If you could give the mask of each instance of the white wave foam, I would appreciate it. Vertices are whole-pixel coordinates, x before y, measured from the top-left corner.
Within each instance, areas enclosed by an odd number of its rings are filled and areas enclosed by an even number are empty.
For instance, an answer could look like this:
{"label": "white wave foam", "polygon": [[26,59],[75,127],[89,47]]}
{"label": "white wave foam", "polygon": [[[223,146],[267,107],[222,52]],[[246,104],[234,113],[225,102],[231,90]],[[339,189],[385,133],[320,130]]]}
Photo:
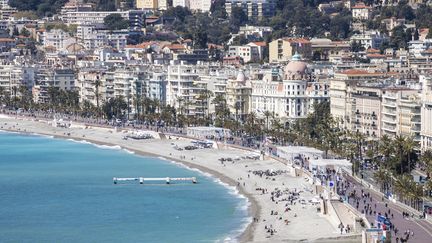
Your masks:
{"label": "white wave foam", "polygon": [[[101,149],[105,149],[120,150],[122,149],[122,147],[118,145],[111,146],[109,145],[102,145],[93,143],[86,140],[80,140],[70,139],[66,139],[69,141],[75,142],[77,143],[93,145],[94,146]],[[126,152],[131,152],[132,154],[132,151],[128,151]]]}
{"label": "white wave foam", "polygon": [[78,140],[72,139],[68,139],[66,140],[70,141],[82,144],[94,144],[85,140]]}
{"label": "white wave foam", "polygon": [[4,130],[0,130],[0,132],[5,133],[17,134],[21,134],[19,132]]}
{"label": "white wave foam", "polygon": [[109,149],[116,150],[120,150],[122,149],[121,146],[117,145],[112,146],[106,145],[92,144],[95,146],[102,149]]}
{"label": "white wave foam", "polygon": [[124,148],[122,150],[130,154],[135,154],[135,152]]}
{"label": "white wave foam", "polygon": [[45,138],[54,138],[54,136],[50,135],[41,134],[35,133],[31,133],[31,135],[44,137]]}

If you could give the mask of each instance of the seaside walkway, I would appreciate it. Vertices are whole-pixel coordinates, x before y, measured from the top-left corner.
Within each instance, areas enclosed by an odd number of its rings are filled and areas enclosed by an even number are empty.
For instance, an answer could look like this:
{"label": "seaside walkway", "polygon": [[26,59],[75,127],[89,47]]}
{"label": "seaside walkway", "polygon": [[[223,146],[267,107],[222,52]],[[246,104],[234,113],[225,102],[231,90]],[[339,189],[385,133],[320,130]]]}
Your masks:
{"label": "seaside walkway", "polygon": [[146,178],[142,177],[134,178],[121,178],[113,177],[113,183],[116,184],[119,182],[124,181],[124,182],[133,181],[139,181],[140,184],[144,184],[144,182],[149,181],[163,181],[167,183],[165,184],[169,184],[173,181],[190,181],[194,184],[198,183],[196,177],[192,177],[174,178],[169,177],[155,178]]}

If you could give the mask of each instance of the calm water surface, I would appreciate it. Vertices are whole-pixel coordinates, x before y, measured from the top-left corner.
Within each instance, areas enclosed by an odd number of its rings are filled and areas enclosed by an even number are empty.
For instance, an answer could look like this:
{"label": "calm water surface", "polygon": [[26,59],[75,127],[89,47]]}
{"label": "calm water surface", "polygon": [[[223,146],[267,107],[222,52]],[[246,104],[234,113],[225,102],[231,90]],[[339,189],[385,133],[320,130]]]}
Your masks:
{"label": "calm water surface", "polygon": [[[93,145],[38,136],[22,135],[0,132],[0,242],[208,242],[221,241],[234,235],[238,235],[247,219],[246,200],[236,196],[234,192],[223,186],[212,178],[156,158],[138,156],[119,150],[97,147]],[[197,176],[199,183],[195,185],[187,183],[144,185],[133,183],[113,185],[112,177],[140,177],[184,177]]]}

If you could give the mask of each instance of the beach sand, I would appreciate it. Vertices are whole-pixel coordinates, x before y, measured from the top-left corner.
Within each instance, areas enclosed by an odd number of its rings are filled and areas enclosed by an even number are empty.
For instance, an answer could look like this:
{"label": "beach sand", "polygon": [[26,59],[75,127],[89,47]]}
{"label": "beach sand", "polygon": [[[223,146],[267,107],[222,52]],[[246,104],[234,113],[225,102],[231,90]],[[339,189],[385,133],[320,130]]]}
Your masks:
{"label": "beach sand", "polygon": [[[285,212],[286,202],[272,202],[270,192],[276,189],[302,190],[301,197],[307,201],[316,196],[311,191],[312,185],[303,177],[293,177],[285,174],[269,177],[254,175],[251,171],[262,170],[287,170],[289,166],[270,158],[263,160],[242,159],[238,161],[220,163],[219,158],[232,158],[241,157],[251,152],[245,150],[219,144],[219,149],[176,150],[173,146],[183,147],[191,144],[191,139],[171,137],[171,139],[123,140],[126,131],[117,131],[113,129],[73,124],[72,128],[59,128],[51,126],[48,121],[36,120],[25,118],[17,118],[0,115],[0,130],[7,130],[11,131],[49,135],[77,140],[85,140],[96,144],[117,145],[141,155],[161,157],[170,160],[179,162],[189,167],[198,169],[211,174],[226,183],[237,188],[240,193],[248,198],[250,203],[249,211],[251,216],[251,222],[239,238],[239,242],[272,242],[321,241],[325,238],[332,238],[331,242],[347,242],[343,239],[337,239],[338,235],[337,226],[332,224],[328,218],[317,213],[316,205],[306,204],[289,205],[291,211]],[[271,226],[276,231],[272,236],[265,228]],[[264,194],[256,188],[266,189],[268,193]],[[279,213],[271,216],[271,211]],[[252,222],[252,217],[257,219]],[[290,221],[287,225],[285,220]]]}

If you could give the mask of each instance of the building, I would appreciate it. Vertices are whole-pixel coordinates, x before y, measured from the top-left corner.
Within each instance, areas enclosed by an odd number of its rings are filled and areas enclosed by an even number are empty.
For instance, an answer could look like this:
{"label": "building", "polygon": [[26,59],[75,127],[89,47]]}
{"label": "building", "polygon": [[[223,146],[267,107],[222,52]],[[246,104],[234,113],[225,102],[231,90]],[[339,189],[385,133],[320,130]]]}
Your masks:
{"label": "building", "polygon": [[151,9],[153,10],[158,9],[158,0],[136,0],[136,8],[139,9]]}
{"label": "building", "polygon": [[382,105],[382,135],[386,135],[393,137],[400,135],[408,137],[413,137],[414,141],[419,142],[421,141],[420,135],[421,129],[421,98],[418,90],[405,87],[390,87],[383,90]]}
{"label": "building", "polygon": [[351,118],[352,121],[349,130],[353,132],[358,132],[365,135],[370,138],[376,138],[381,136],[381,108],[382,90],[380,85],[361,85],[356,87],[351,96],[352,111]]}
{"label": "building", "polygon": [[[331,113],[338,122],[340,127],[346,129],[353,129],[354,125],[357,120],[353,117],[358,116],[355,114],[357,110],[354,103],[355,99],[351,96],[356,93],[356,87],[367,82],[372,82],[376,80],[384,78],[386,75],[385,73],[377,72],[370,72],[365,70],[355,69],[350,69],[348,70],[340,71],[335,73],[333,78],[330,81],[330,105]],[[361,92],[357,94],[365,94],[365,92]],[[367,114],[368,116],[372,114]],[[376,95],[378,95],[375,91]]]}
{"label": "building", "polygon": [[93,69],[83,68],[78,71],[77,77],[77,84],[80,96],[80,103],[89,102],[95,106],[101,106],[102,103],[110,98],[114,97],[113,73],[102,69]]}
{"label": "building", "polygon": [[315,60],[325,61],[333,59],[336,57],[341,57],[350,53],[351,51],[351,46],[349,42],[339,41],[333,41],[329,39],[319,39],[315,38],[310,40],[311,44],[312,52],[312,59]]}
{"label": "building", "polygon": [[81,11],[67,12],[62,15],[63,22],[69,25],[71,24],[78,25],[97,25],[104,24],[104,18],[109,15],[114,14],[120,14],[121,17],[129,21],[129,29],[141,30],[144,25],[146,10],[130,10],[128,11]]}
{"label": "building", "polygon": [[287,122],[300,118],[304,118],[313,111],[314,104],[328,99],[328,86],[325,81],[319,81],[312,78],[311,72],[308,68],[306,63],[302,62],[300,55],[294,55],[291,61],[285,67],[281,74],[277,68],[269,70],[260,70],[252,77],[251,82],[252,90],[250,111],[256,113],[261,116],[267,111],[279,117],[282,121]]}
{"label": "building", "polygon": [[421,112],[421,148],[423,152],[428,149],[432,149],[432,92],[432,79],[430,76],[420,75],[420,82],[422,85],[422,92],[421,97],[422,101]]}
{"label": "building", "polygon": [[77,39],[78,43],[82,44],[87,50],[92,50],[106,46],[110,46],[117,49],[117,50],[121,50],[125,48],[127,44],[127,39],[129,31],[127,30],[116,30],[112,31],[103,29],[98,29],[92,25],[79,25],[77,28]]}
{"label": "building", "polygon": [[53,69],[48,66],[42,66],[44,67],[39,67],[35,73],[35,84],[32,90],[33,96],[33,100],[38,103],[49,103],[51,100],[51,95],[49,89],[53,87],[65,91],[70,91],[76,89],[75,74],[73,70],[69,69],[57,68]]}
{"label": "building", "polygon": [[234,114],[236,120],[239,121],[244,122],[247,116],[250,112],[250,102],[252,91],[251,85],[248,81],[243,71],[239,71],[236,79],[229,79],[226,85],[226,97],[227,105],[231,113]]}
{"label": "building", "polygon": [[260,52],[260,48],[259,50],[258,46],[245,45],[243,46],[229,46],[228,50],[227,57],[234,57],[238,56],[242,58],[244,63],[255,62],[259,62],[261,59]]}
{"label": "building", "polygon": [[54,47],[57,51],[65,50],[70,46],[75,43],[77,43],[77,39],[72,37],[66,32],[60,29],[53,29],[49,31],[45,31],[43,34],[43,39],[42,37],[44,47]]}
{"label": "building", "polygon": [[365,31],[367,32],[356,34],[354,34],[350,39],[351,43],[356,42],[361,44],[365,50],[369,49],[370,48],[378,49],[380,48],[382,43],[386,40],[388,40],[388,37],[378,32],[374,31]]}
{"label": "building", "polygon": [[212,2],[212,0],[189,0],[189,6],[190,10],[195,11],[207,12],[210,11],[211,6]]}
{"label": "building", "polygon": [[354,6],[351,7],[352,15],[353,19],[362,20],[367,20],[371,18],[372,9],[371,7],[364,4],[365,3],[359,2],[361,3],[358,3]]}
{"label": "building", "polygon": [[128,68],[120,68],[114,71],[113,79],[114,97],[117,98],[122,98],[126,101],[130,108],[131,109],[127,111],[129,116],[133,114],[141,113],[139,104],[142,97],[144,93],[144,89],[143,85],[145,81],[145,74],[143,70],[140,70]]}
{"label": "building", "polygon": [[144,95],[149,98],[153,100],[156,100],[160,102],[160,104],[165,105],[166,103],[166,92],[167,78],[167,74],[165,71],[161,70],[157,69],[159,70],[154,70],[150,73],[148,78],[146,78],[144,88],[145,86],[145,91]]}
{"label": "building", "polygon": [[4,64],[0,66],[0,87],[4,90],[4,94],[7,94],[11,96],[16,95],[20,96],[19,89],[23,86],[29,89],[33,87],[35,83],[35,71],[33,67],[29,67],[20,65],[10,64]]}
{"label": "building", "polygon": [[406,20],[402,18],[403,19],[397,19],[396,17],[392,17],[390,18],[384,19],[380,22],[383,24],[385,24],[387,31],[391,32],[395,27],[401,26],[405,25],[406,21]]}
{"label": "building", "polygon": [[225,3],[225,9],[229,17],[230,16],[231,16],[232,9],[235,7],[241,7],[248,17],[249,20],[255,19],[256,20],[260,20],[264,18],[262,17],[271,17],[275,15],[276,11],[276,4],[274,0],[227,0]]}
{"label": "building", "polygon": [[273,63],[286,62],[292,59],[292,58],[296,53],[300,54],[304,58],[309,60],[312,56],[312,46],[310,41],[306,39],[300,38],[280,38],[273,41],[269,43],[269,62]]}
{"label": "building", "polygon": [[208,65],[201,64],[193,65],[177,64],[179,65],[172,65],[168,66],[168,71],[166,93],[166,101],[167,105],[170,105],[179,110],[182,115],[190,115],[205,116],[205,109],[201,101],[197,100],[200,95],[207,89],[207,83],[201,80],[201,76],[207,76],[209,71]]}
{"label": "building", "polygon": [[173,0],[172,5],[173,3],[173,7],[181,6],[182,7],[189,8],[190,6],[190,0]]}

